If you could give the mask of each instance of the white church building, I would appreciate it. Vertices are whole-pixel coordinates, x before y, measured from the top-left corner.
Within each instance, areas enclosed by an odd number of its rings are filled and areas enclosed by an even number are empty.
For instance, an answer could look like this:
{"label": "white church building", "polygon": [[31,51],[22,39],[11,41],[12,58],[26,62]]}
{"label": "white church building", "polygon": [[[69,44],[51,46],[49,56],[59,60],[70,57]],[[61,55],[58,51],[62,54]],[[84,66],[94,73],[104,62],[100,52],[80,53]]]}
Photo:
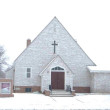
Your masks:
{"label": "white church building", "polygon": [[27,43],[27,47],[18,57],[14,62],[13,67],[8,71],[7,72],[6,77],[9,78],[13,79],[13,82],[14,92],[28,92],[41,91],[42,93],[50,87],[54,90],[66,90],[69,85],[71,89],[71,90],[75,90],[75,92],[83,93],[98,92],[103,92],[107,93],[110,92],[110,71],[104,70],[99,70],[95,64],[88,56],[68,32],[58,20],[55,16],[52,20],[41,32],[32,42],[28,38]]}

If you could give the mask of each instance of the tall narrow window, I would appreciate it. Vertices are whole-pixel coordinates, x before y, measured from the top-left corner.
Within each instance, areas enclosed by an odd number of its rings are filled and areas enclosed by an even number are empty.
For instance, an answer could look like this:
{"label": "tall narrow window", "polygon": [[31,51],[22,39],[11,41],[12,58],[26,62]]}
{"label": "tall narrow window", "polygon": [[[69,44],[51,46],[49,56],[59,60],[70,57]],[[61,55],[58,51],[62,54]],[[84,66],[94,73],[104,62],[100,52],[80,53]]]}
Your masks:
{"label": "tall narrow window", "polygon": [[31,76],[31,68],[27,68],[27,78],[30,78]]}

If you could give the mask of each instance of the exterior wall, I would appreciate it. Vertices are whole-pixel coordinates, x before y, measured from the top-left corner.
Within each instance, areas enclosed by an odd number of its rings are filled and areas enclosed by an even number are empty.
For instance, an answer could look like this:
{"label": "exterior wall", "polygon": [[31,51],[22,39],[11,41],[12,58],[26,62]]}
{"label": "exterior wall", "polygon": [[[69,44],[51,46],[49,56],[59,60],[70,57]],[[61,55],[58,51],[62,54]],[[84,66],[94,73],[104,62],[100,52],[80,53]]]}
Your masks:
{"label": "exterior wall", "polygon": [[[56,54],[60,56],[73,72],[74,74],[73,79],[73,85],[77,87],[89,87],[90,85],[90,75],[86,67],[89,66],[95,65],[84,52],[79,46],[77,43],[70,35],[65,29],[59,22],[55,17],[49,24],[35,39],[24,51],[16,60],[14,64],[15,68],[15,78],[14,85],[17,86],[41,86],[41,77],[39,77],[40,72],[43,70],[50,60],[54,57],[53,50],[54,50],[52,44],[54,41],[55,40],[58,45],[56,48]],[[27,67],[31,67],[32,69],[32,77],[29,79],[26,78],[26,69]],[[51,81],[47,81],[48,77],[47,79],[46,76],[42,77],[46,80],[47,86],[50,82]],[[69,83],[69,79],[67,74],[66,79],[67,77],[66,82]]]}
{"label": "exterior wall", "polygon": [[107,72],[103,73],[102,72],[100,73],[91,73],[92,75],[91,88],[91,92],[96,93],[110,93],[110,73],[105,73]]}
{"label": "exterior wall", "polygon": [[90,92],[93,93],[94,91],[94,74],[89,73],[91,74],[91,81],[90,88]]}
{"label": "exterior wall", "polygon": [[25,93],[25,89],[27,88],[31,88],[33,90],[31,92],[41,91],[41,87],[39,86],[15,86],[14,92],[17,93]]}
{"label": "exterior wall", "polygon": [[[29,66],[25,67],[27,66],[23,67],[25,66],[22,67],[18,66],[20,67],[16,66],[15,69],[15,77],[14,86],[41,86],[41,79],[39,75],[38,73],[37,75],[37,71],[35,67],[33,66]],[[31,77],[29,78],[27,78],[27,68],[30,67],[31,67]]]}
{"label": "exterior wall", "polygon": [[64,87],[66,91],[66,85],[70,85],[72,89],[73,87],[73,73],[71,73],[71,72],[67,67],[58,56],[55,60],[56,61],[53,61],[51,65],[46,69],[41,77],[43,78],[41,78],[42,80],[41,91],[44,92],[44,90],[48,90],[49,89],[49,85],[51,85],[51,69],[57,66],[58,66],[64,69],[65,74],[64,78],[65,76],[64,81]]}

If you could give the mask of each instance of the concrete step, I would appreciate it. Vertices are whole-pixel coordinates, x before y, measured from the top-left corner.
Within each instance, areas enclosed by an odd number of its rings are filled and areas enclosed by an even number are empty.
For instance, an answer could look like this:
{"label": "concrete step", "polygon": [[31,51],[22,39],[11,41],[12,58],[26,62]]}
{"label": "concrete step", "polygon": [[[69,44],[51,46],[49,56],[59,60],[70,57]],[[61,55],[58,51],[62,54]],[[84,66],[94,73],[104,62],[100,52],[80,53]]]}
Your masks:
{"label": "concrete step", "polygon": [[55,92],[60,91],[58,92],[63,92],[61,91],[66,92],[66,90],[62,90],[58,89],[60,90],[54,90],[54,89],[51,91]]}
{"label": "concrete step", "polygon": [[56,92],[52,93],[54,92],[50,93],[55,95],[59,94],[68,95],[72,95],[71,94],[70,92]]}
{"label": "concrete step", "polygon": [[69,94],[54,94],[50,95],[50,97],[73,97],[73,95]]}
{"label": "concrete step", "polygon": [[64,93],[68,91],[52,91],[53,93],[56,92],[64,92]]}
{"label": "concrete step", "polygon": [[50,97],[73,97],[73,95],[71,93],[64,90],[52,90],[51,95],[50,93]]}

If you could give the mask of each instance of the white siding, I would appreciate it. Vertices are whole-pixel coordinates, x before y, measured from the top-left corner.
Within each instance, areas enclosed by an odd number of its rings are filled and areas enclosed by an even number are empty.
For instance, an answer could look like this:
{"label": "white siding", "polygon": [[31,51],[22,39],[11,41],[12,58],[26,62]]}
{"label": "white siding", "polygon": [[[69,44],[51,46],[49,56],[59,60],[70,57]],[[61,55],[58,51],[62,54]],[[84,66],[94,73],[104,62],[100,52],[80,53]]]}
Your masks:
{"label": "white siding", "polygon": [[91,88],[91,92],[100,93],[110,93],[110,73],[105,73],[107,72],[103,73],[105,72],[101,73],[103,72],[99,73],[91,73],[92,75],[92,79]]}

